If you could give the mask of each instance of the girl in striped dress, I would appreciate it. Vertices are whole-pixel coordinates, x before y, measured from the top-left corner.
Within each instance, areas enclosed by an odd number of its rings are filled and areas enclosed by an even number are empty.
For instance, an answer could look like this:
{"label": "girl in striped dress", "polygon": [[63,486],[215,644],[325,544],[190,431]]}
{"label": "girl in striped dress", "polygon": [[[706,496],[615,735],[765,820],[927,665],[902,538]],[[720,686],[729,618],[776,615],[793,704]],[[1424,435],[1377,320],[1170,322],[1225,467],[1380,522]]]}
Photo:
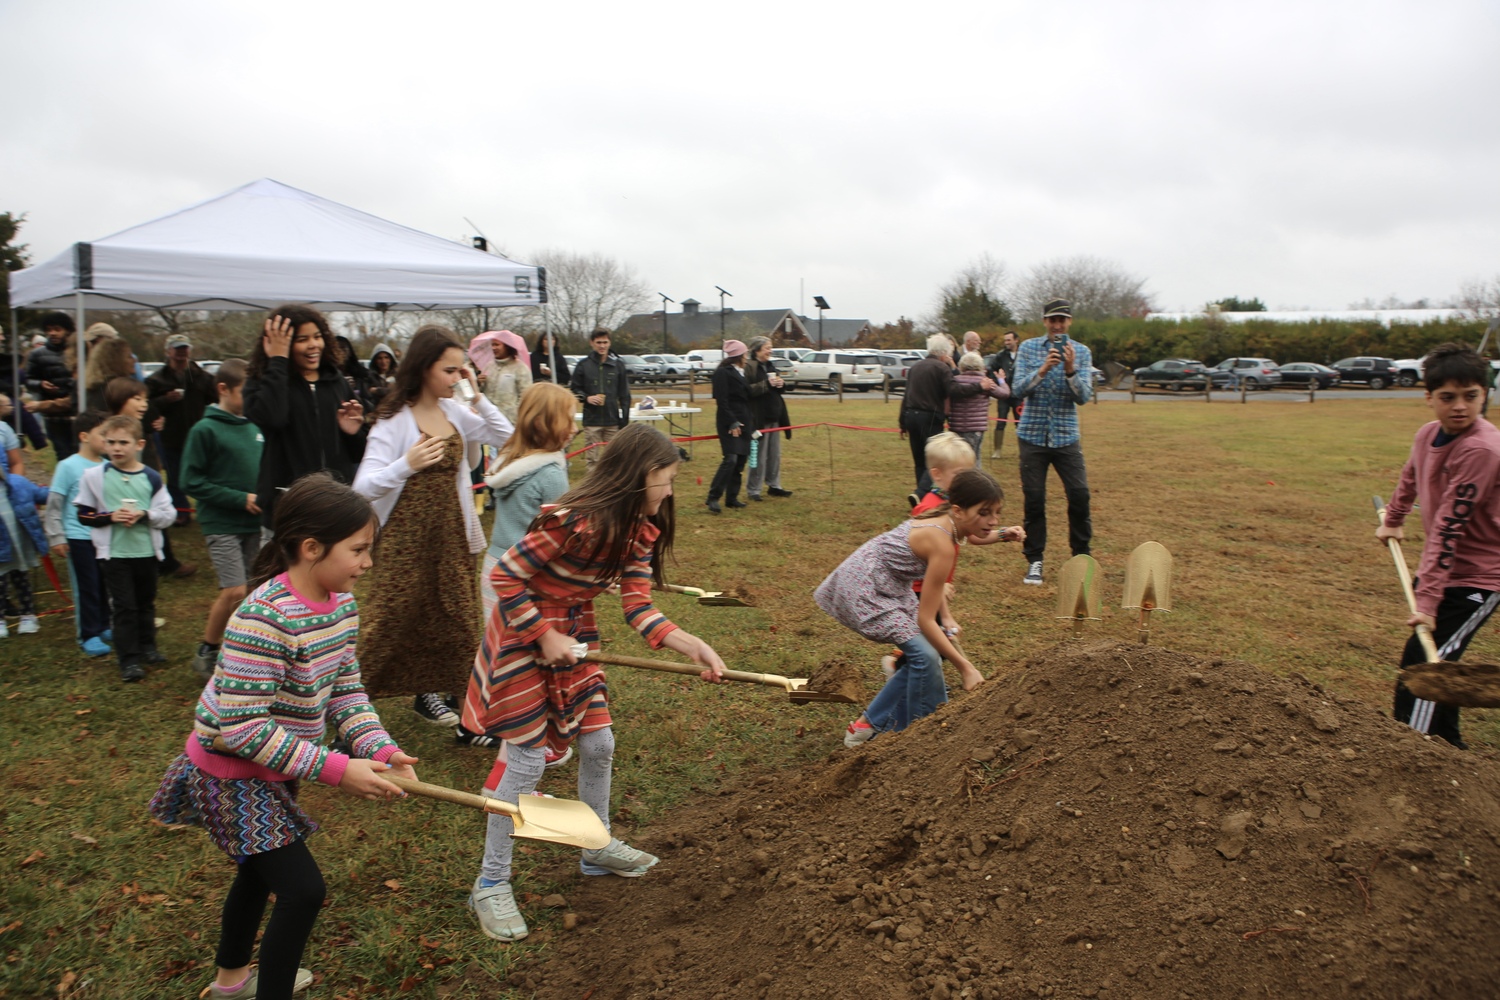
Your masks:
{"label": "girl in striped dress", "polygon": [[[561,755],[576,741],[579,760],[578,794],[608,828],[613,738],[605,677],[598,663],[574,654],[574,644],[600,648],[592,600],[618,582],[625,619],[656,649],[671,648],[704,666],[703,680],[718,682],[725,666],[709,645],[672,624],[651,604],[651,584],[662,580],[662,562],[669,553],[673,536],[673,481],[679,469],[679,451],[667,436],[642,423],[620,430],[586,479],[537,516],[527,533],[501,556],[490,577],[497,597],[467,688],[461,725],[505,741],[506,761],[493,795],[510,803],[536,789],[548,750]],[[513,825],[508,817],[490,815],[483,865],[468,900],[485,934],[500,941],[517,941],[529,934],[510,887]],[[642,876],[659,859],[613,838],[604,849],[583,852],[581,868],[586,875]]]}
{"label": "girl in striped dress", "polygon": [[[238,863],[238,873],[225,901],[217,956],[218,974],[208,993],[217,1000],[281,1000],[311,985],[312,974],[297,967],[326,892],[322,875],[303,841],[318,827],[295,801],[299,780],[314,780],[373,801],[403,794],[380,776],[381,772],[414,779],[416,758],[402,753],[383,727],[364,691],[355,654],[359,623],[352,585],[371,565],[370,551],[377,533],[376,516],[368,500],[322,473],[299,479],[278,501],[273,540],[260,551],[251,592],[229,621],[215,671],[196,705],[194,729],[150,804],[150,813],[163,823],[203,825],[213,842]],[[270,893],[278,897],[262,939],[258,970],[248,967],[260,920]],[[353,756],[319,745],[329,722]]]}

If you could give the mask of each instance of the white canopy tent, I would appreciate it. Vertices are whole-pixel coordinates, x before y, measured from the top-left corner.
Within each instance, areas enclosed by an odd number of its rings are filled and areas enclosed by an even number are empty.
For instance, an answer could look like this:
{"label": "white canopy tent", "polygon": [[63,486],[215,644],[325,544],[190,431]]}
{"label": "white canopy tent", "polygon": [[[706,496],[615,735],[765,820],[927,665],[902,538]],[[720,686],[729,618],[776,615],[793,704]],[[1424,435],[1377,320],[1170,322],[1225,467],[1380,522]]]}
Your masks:
{"label": "white canopy tent", "polygon": [[[268,310],[284,302],[305,302],[323,310],[417,310],[546,305],[546,269],[513,261],[388,221],[268,179],[261,179],[209,200],[93,242],[77,243],[60,255],[10,275],[11,308],[72,308],[81,334],[87,309]],[[83,370],[85,347],[79,339],[79,371]]]}

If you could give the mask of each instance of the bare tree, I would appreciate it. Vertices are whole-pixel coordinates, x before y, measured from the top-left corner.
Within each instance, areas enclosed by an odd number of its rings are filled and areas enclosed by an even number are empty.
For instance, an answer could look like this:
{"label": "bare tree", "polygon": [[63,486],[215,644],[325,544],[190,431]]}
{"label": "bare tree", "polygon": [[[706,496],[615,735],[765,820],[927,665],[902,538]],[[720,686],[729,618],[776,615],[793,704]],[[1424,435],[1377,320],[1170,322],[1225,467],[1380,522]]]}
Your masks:
{"label": "bare tree", "polygon": [[1055,297],[1071,301],[1074,317],[1101,318],[1112,316],[1144,316],[1154,308],[1151,298],[1144,290],[1146,279],[1129,274],[1116,262],[1088,255],[1080,255],[1046,261],[1031,268],[1027,276],[1015,286],[1010,299],[1024,319],[1040,319],[1045,302]]}
{"label": "bare tree", "polygon": [[966,330],[982,327],[1007,326],[1014,320],[1007,299],[1007,265],[985,251],[956,272],[952,279],[940,287],[936,312],[925,325],[942,332],[960,334]]}
{"label": "bare tree", "polygon": [[530,261],[545,267],[552,333],[557,336],[584,340],[598,326],[613,329],[632,314],[642,310],[648,301],[649,287],[630,267],[602,254],[548,249],[532,255]]}
{"label": "bare tree", "polygon": [[1500,275],[1496,275],[1492,280],[1470,279],[1461,283],[1456,306],[1474,319],[1492,319],[1500,316]]}

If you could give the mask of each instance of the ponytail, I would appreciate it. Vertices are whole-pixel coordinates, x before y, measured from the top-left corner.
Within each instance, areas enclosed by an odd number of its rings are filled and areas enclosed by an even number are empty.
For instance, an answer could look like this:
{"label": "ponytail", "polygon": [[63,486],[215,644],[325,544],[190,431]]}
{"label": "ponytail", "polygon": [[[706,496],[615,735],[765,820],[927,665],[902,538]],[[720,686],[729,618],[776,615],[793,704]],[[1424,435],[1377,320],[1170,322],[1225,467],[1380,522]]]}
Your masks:
{"label": "ponytail", "polygon": [[276,502],[272,540],[262,547],[254,565],[248,587],[251,592],[267,581],[291,569],[299,561],[301,542],[310,538],[321,544],[326,550],[374,523],[378,534],[378,520],[369,501],[346,485],[339,483],[326,473],[318,472],[301,477]]}

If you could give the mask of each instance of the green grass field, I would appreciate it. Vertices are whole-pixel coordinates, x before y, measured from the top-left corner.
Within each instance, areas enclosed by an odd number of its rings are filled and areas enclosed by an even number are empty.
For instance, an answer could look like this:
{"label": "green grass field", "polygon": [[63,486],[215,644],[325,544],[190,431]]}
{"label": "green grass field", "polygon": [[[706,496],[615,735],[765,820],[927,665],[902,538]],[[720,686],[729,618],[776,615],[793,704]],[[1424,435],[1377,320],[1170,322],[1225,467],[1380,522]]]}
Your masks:
{"label": "green grass field", "polygon": [[[1307,403],[1257,398],[1249,405],[1184,401],[1090,405],[1082,416],[1094,504],[1095,554],[1106,573],[1104,621],[1090,624],[1090,635],[1132,638],[1135,614],[1118,609],[1125,557],[1141,541],[1156,539],[1175,554],[1174,611],[1155,620],[1153,642],[1200,656],[1246,659],[1276,673],[1297,672],[1387,710],[1392,667],[1405,636],[1403,603],[1387,554],[1374,541],[1371,493],[1389,494],[1424,409],[1418,401],[1375,398]],[[196,527],[174,532],[182,555],[202,566],[196,578],[164,583],[158,613],[169,620],[160,644],[173,660],[139,685],[120,685],[112,661],[82,659],[66,618],[45,618],[42,634],[0,642],[0,871],[0,997],[190,997],[209,982],[220,907],[233,866],[197,830],[167,830],[150,824],[143,807],[185,737],[199,684],[187,666],[215,587]],[[311,997],[505,997],[510,965],[544,953],[557,918],[535,903],[541,893],[568,892],[578,870],[570,850],[525,844],[518,854],[523,907],[538,932],[526,945],[507,948],[482,937],[463,904],[483,847],[483,818],[451,806],[416,800],[376,805],[310,786],[302,800],[325,828],[311,843],[329,882],[330,897],[303,962],[322,976]],[[709,640],[734,667],[804,676],[832,655],[864,661],[873,690],[882,649],[843,630],[815,608],[809,593],[829,570],[866,538],[899,522],[912,481],[907,446],[894,435],[822,429],[800,430],[784,449],[784,484],[797,495],[714,517],[701,504],[718,458],[714,442],[701,442],[679,477],[675,582],[715,588],[743,585],[756,600],[754,609],[701,608],[689,598],[663,594],[661,605],[673,620]],[[844,753],[838,737],[853,712],[838,706],[793,707],[772,690],[612,668],[610,676],[618,743],[613,799],[618,830],[627,833],[685,798],[754,770],[787,768]],[[1066,636],[1054,615],[1055,589],[1022,587],[1023,560],[1015,547],[966,551],[956,579],[965,650],[986,673],[1001,673]],[[492,754],[458,747],[395,699],[378,703],[389,729],[423,760],[423,778],[472,790],[487,774]],[[794,397],[792,419],[894,427],[896,401]],[[1008,493],[1002,524],[1021,521],[1014,441],[1008,434],[1003,459],[988,463]],[[605,598],[598,615],[609,649],[640,655],[648,652]],[[1049,580],[1068,555],[1061,490],[1051,482]],[[1500,744],[1498,713],[1466,713],[1466,735],[1481,753]],[[1494,660],[1500,649],[1490,628],[1472,646],[1469,658]],[[548,781],[551,792],[571,796],[572,767]]]}

